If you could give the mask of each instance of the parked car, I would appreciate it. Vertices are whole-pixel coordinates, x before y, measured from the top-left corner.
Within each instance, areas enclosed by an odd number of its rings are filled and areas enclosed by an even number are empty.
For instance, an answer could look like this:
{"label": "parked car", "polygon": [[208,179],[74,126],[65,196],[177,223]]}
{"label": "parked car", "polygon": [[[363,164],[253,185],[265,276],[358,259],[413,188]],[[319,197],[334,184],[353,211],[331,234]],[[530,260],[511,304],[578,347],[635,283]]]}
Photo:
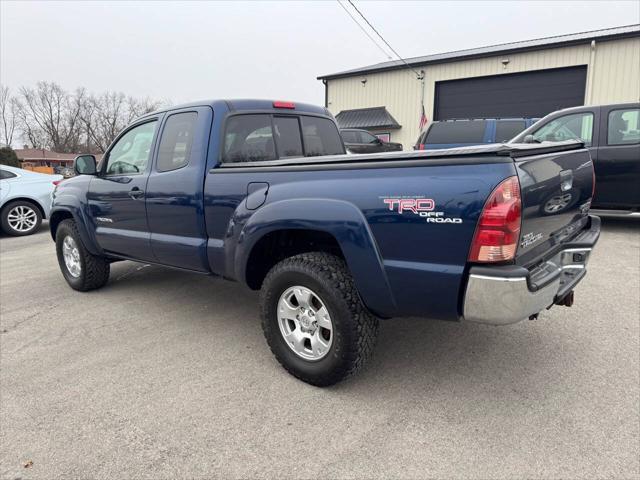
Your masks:
{"label": "parked car", "polygon": [[346,148],[350,153],[359,154],[384,152],[397,151],[402,151],[403,147],[401,143],[386,142],[366,130],[356,129],[341,129],[340,132]]}
{"label": "parked car", "polygon": [[[586,265],[600,232],[599,218],[588,214],[593,182],[592,161],[580,142],[516,145],[489,145],[475,148],[357,155],[346,155],[335,121],[324,107],[252,99],[188,104],[145,115],[126,128],[108,149],[98,169],[94,155],[78,156],[75,165],[77,175],[55,189],[50,226],[62,274],[73,290],[85,291],[100,288],[108,282],[111,262],[124,259],[169,266],[224,277],[260,291],[262,326],[269,347],[286,370],[304,381],[319,386],[331,385],[360,370],[372,353],[378,330],[378,318],[417,316],[456,321],[465,320],[498,325],[536,318],[539,312],[555,304],[571,306],[574,288],[586,273]],[[579,195],[573,206],[545,216],[540,212],[540,198],[565,190],[569,184]]]}
{"label": "parked car", "polygon": [[568,139],[578,139],[584,142],[590,153],[594,163],[596,184],[592,208],[602,210],[598,213],[631,213],[638,214],[640,210],[640,103],[629,103],[569,108],[551,113],[513,139],[513,143],[524,142],[535,143],[564,141]]}
{"label": "parked car", "polygon": [[10,166],[0,165],[0,224],[4,232],[10,235],[17,236],[29,235],[37,231],[43,218],[48,218],[51,204],[52,193],[57,183],[64,178],[60,175],[51,175],[34,172]]}
{"label": "parked car", "polygon": [[434,121],[422,132],[413,150],[439,149],[507,142],[538,120],[534,118],[506,118],[504,119],[472,119],[456,120]]}

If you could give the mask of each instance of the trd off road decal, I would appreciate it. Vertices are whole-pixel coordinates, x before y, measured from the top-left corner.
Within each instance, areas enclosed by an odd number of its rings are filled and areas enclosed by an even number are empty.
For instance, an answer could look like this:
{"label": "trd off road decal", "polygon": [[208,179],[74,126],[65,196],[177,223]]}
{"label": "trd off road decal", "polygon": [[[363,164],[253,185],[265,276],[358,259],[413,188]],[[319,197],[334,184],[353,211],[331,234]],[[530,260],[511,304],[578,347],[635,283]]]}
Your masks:
{"label": "trd off road decal", "polygon": [[421,217],[425,218],[427,223],[443,223],[460,224],[463,222],[461,218],[455,217],[445,216],[445,212],[441,211],[436,211],[436,205],[434,199],[419,197],[409,197],[399,196],[397,197],[380,197],[387,206],[390,211],[396,211],[400,214],[404,214],[405,212],[412,213]]}

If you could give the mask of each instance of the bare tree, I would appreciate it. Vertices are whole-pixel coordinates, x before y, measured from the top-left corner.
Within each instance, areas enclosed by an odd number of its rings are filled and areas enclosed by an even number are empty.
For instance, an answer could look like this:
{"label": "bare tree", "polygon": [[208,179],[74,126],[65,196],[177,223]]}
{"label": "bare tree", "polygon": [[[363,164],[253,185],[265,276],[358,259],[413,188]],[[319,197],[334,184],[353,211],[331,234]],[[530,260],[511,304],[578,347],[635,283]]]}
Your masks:
{"label": "bare tree", "polygon": [[129,122],[136,118],[159,109],[163,102],[151,99],[147,97],[141,99],[137,99],[133,97],[128,97],[127,103],[128,103],[129,118],[128,120]]}
{"label": "bare tree", "polygon": [[149,98],[136,99],[119,92],[107,92],[97,95],[90,94],[83,88],[79,88],[71,94],[54,82],[39,82],[34,88],[22,87],[17,97],[12,99],[8,88],[3,87],[0,98],[2,105],[3,136],[12,140],[15,131],[20,132],[24,140],[34,148],[48,148],[61,153],[76,153],[80,151],[86,151],[95,153],[104,152],[122,129],[135,118],[157,109],[163,103]]}
{"label": "bare tree", "polygon": [[19,122],[24,135],[34,147],[51,147],[55,152],[69,153],[78,151],[82,136],[82,128],[80,116],[86,96],[85,89],[78,89],[73,96],[53,82],[39,82],[35,88],[22,87],[20,91]]}
{"label": "bare tree", "polygon": [[16,112],[17,110],[16,99],[11,95],[9,87],[0,85],[0,109],[2,128],[0,139],[0,143],[7,146],[11,146],[16,126]]}
{"label": "bare tree", "polygon": [[106,92],[98,96],[91,96],[87,98],[81,116],[88,140],[98,152],[105,152],[109,145],[116,137],[133,119],[157,109],[161,102],[148,99],[136,99],[132,97],[125,97],[124,93],[114,92]]}

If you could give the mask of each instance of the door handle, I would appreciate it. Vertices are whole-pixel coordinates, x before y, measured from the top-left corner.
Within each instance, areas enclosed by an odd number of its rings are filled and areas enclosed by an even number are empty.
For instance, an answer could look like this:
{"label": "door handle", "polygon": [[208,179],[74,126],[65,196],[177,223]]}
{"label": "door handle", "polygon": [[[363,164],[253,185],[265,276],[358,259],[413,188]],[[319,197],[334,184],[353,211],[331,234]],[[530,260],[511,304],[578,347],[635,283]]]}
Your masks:
{"label": "door handle", "polygon": [[144,195],[144,191],[138,188],[139,187],[134,187],[134,188],[130,190],[128,194],[132,199],[136,199],[141,197]]}

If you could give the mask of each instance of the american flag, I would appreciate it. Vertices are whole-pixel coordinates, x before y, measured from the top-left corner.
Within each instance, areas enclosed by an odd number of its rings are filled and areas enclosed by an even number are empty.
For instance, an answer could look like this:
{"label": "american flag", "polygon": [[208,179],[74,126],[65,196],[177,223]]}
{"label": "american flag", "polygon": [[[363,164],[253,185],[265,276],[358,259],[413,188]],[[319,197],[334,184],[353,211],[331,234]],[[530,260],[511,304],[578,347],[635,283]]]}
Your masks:
{"label": "american flag", "polygon": [[422,132],[422,130],[425,126],[427,122],[427,119],[425,111],[424,104],[422,104],[421,109],[421,115],[419,123],[419,131]]}

